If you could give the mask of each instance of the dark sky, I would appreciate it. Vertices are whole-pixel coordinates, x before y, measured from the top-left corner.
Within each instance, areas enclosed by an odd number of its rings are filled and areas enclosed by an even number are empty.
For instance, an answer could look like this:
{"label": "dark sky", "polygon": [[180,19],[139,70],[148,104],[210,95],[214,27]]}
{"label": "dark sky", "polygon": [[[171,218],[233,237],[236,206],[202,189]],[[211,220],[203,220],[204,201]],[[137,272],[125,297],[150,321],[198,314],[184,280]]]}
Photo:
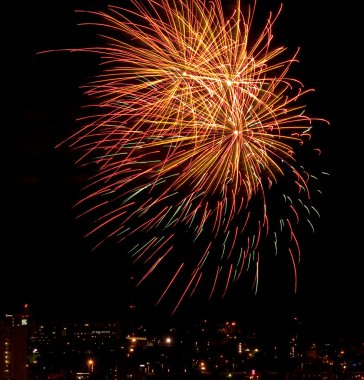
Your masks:
{"label": "dark sky", "polygon": [[[78,199],[79,190],[86,182],[88,172],[74,166],[72,155],[65,149],[55,149],[56,145],[76,129],[75,119],[82,102],[80,86],[94,73],[96,66],[92,59],[76,54],[60,53],[37,55],[39,51],[81,46],[85,38],[94,38],[75,24],[79,21],[74,9],[97,9],[106,5],[105,1],[56,0],[50,1],[40,0],[30,1],[21,0],[5,5],[2,56],[4,68],[2,72],[2,121],[5,152],[3,159],[2,251],[0,284],[1,288],[0,311],[11,312],[27,301],[37,315],[51,317],[112,317],[123,312],[126,298],[130,297],[129,267],[121,249],[110,244],[97,251],[91,251],[91,242],[82,237],[86,227],[77,220],[72,206]],[[302,315],[309,331],[330,335],[347,333],[364,335],[363,291],[362,198],[361,180],[363,131],[358,98],[360,94],[361,62],[358,58],[358,39],[355,27],[355,8],[326,0],[286,0],[275,29],[277,42],[293,49],[301,47],[297,69],[300,80],[317,91],[309,97],[309,111],[330,121],[331,125],[317,136],[323,150],[322,163],[331,176],[323,183],[324,195],[321,206],[321,216],[314,236],[303,243],[298,292],[295,296],[286,287],[287,268],[273,267],[278,272],[269,278],[272,283],[255,296],[245,294],[242,289],[235,289],[223,301],[212,304],[199,300],[193,302],[178,314],[181,318],[213,315],[223,317],[237,316],[248,321],[257,321],[268,330],[280,326],[290,312]],[[154,318],[168,317],[168,310],[155,308],[147,293],[135,294],[139,307]],[[277,9],[278,2],[272,1],[272,10]]]}

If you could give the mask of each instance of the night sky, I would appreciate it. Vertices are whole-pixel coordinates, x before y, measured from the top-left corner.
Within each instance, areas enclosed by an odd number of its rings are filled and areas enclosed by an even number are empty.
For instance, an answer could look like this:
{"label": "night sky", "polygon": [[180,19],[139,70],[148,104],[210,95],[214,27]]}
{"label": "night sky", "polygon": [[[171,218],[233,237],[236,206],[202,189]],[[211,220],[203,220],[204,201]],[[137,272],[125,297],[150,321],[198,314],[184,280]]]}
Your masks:
{"label": "night sky", "polygon": [[[0,312],[12,312],[20,309],[22,304],[29,303],[35,315],[50,318],[114,318],[124,314],[128,300],[132,297],[141,311],[155,320],[169,318],[168,307],[155,307],[147,289],[131,291],[129,264],[122,247],[110,243],[93,252],[91,240],[83,238],[87,228],[84,221],[77,220],[73,205],[78,199],[80,189],[86,184],[89,173],[85,168],[75,167],[72,154],[66,147],[55,149],[56,145],[76,130],[76,119],[83,102],[80,86],[97,71],[96,61],[80,54],[59,53],[36,54],[41,51],[82,46],[85,40],[93,38],[91,30],[77,27],[78,17],[73,10],[103,8],[107,1],[36,0],[32,1],[21,0],[5,5],[2,56],[3,69],[2,74],[2,129],[4,136],[2,218],[1,289]],[[276,260],[256,296],[243,287],[236,287],[221,301],[192,300],[177,312],[179,318],[219,317],[224,318],[239,318],[247,323],[258,325],[268,332],[283,326],[289,314],[297,313],[302,317],[308,332],[330,336],[345,334],[364,336],[363,280],[362,185],[362,148],[363,134],[361,110],[359,104],[362,63],[357,59],[359,44],[355,20],[358,10],[326,0],[287,0],[274,30],[277,43],[287,46],[293,51],[300,46],[299,64],[294,67],[295,73],[307,87],[315,88],[315,92],[305,98],[309,114],[330,120],[330,127],[324,127],[316,136],[323,152],[320,164],[331,175],[322,182],[323,194],[320,207],[321,217],[315,227],[317,232],[302,243],[302,260],[299,268],[298,293],[293,295],[290,270],[284,261]],[[264,6],[273,5],[264,11],[277,9],[278,1],[260,0]]]}

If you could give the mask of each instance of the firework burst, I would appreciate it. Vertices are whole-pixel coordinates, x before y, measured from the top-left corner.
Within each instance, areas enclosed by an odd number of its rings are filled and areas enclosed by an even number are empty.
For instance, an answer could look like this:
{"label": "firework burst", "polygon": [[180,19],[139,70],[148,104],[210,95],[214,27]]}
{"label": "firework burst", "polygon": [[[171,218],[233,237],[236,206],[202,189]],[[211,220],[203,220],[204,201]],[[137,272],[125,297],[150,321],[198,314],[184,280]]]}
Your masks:
{"label": "firework burst", "polygon": [[[89,234],[104,234],[102,240],[113,238],[120,242],[143,272],[138,284],[145,282],[152,273],[165,283],[157,302],[161,302],[174,288],[181,289],[173,310],[177,309],[184,298],[192,296],[203,282],[209,298],[226,292],[229,286],[250,269],[254,272],[254,287],[258,285],[259,264],[270,241],[273,252],[277,252],[280,238],[290,242],[287,251],[292,262],[296,287],[296,267],[300,257],[300,250],[295,231],[301,216],[312,226],[309,215],[319,214],[311,204],[310,188],[314,179],[297,161],[297,152],[310,138],[313,118],[307,116],[300,99],[308,92],[299,81],[287,75],[298,52],[288,57],[286,47],[272,47],[272,28],[281,10],[269,16],[258,33],[253,33],[252,24],[255,4],[243,12],[239,2],[229,16],[225,15],[221,1],[187,0],[148,0],[144,2],[131,0],[132,9],[110,6],[107,11],[85,12],[92,20],[86,24],[105,30],[99,47],[80,48],[75,51],[94,53],[101,58],[100,74],[85,86],[85,93],[90,99],[87,116],[81,119],[82,125],[79,131],[65,141],[80,152],[79,163],[92,162],[98,168],[78,206],[85,207],[83,215],[91,216],[95,224]],[[292,195],[286,195],[277,190],[280,182],[288,184]],[[270,209],[284,210],[271,221]]]}

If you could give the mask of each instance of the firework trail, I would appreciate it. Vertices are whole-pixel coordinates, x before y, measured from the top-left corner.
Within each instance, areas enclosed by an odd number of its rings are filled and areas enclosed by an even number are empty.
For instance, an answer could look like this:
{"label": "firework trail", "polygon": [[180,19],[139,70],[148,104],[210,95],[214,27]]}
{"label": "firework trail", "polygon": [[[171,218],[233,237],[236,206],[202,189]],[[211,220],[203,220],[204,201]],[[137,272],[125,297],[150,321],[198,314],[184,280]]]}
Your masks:
{"label": "firework trail", "polygon": [[[287,75],[298,53],[289,56],[285,47],[272,47],[272,28],[281,10],[269,16],[257,34],[253,32],[252,25],[255,3],[243,12],[239,2],[229,16],[225,15],[221,1],[181,0],[130,0],[131,9],[111,6],[105,11],[84,11],[92,20],[86,24],[103,30],[102,41],[98,47],[85,47],[74,51],[95,53],[101,60],[99,75],[85,86],[85,93],[91,100],[79,131],[62,143],[80,151],[78,163],[92,163],[98,169],[86,189],[86,194],[79,204],[95,223],[88,235],[103,234],[102,240],[117,239],[143,272],[138,284],[145,282],[152,274],[165,284],[158,303],[175,289],[182,289],[173,310],[179,307],[184,298],[192,296],[203,282],[209,298],[227,292],[229,287],[248,271],[253,271],[254,288],[258,286],[259,263],[264,260],[263,251],[277,253],[280,239],[289,241],[287,252],[291,260],[296,284],[296,268],[300,258],[299,242],[295,231],[300,222],[312,226],[310,219],[318,213],[311,203],[311,187],[315,180],[297,161],[297,153],[310,139],[313,119],[305,114],[305,108],[299,101],[308,92],[299,81]],[[288,184],[291,195],[281,192],[279,183]],[[270,209],[286,210],[272,219]]]}

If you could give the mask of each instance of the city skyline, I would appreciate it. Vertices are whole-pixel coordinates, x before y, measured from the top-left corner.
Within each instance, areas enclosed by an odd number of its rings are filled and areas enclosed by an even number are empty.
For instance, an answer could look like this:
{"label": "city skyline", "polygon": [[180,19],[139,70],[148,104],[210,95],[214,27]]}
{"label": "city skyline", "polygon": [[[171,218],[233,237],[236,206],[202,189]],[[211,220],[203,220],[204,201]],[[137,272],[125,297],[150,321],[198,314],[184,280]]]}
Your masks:
{"label": "city skyline", "polygon": [[176,379],[199,378],[272,379],[300,379],[308,377],[334,379],[355,379],[363,377],[363,341],[357,337],[349,339],[315,339],[306,335],[300,319],[296,316],[288,320],[286,334],[268,337],[264,334],[260,334],[233,320],[225,320],[217,321],[196,319],[182,324],[176,324],[172,321],[163,325],[152,325],[133,320],[129,324],[114,320],[77,320],[71,321],[39,320],[32,315],[27,304],[22,313],[0,316],[0,340],[5,343],[0,348],[1,365],[6,378],[12,377],[16,380],[37,379],[95,379],[104,378],[116,380],[128,378],[172,378]]}
{"label": "city skyline", "polygon": [[[97,8],[101,3],[80,1],[76,4],[60,1],[50,3],[40,0],[32,4],[22,3],[17,11],[22,38],[18,40],[11,34],[7,74],[5,80],[8,96],[6,106],[6,144],[8,164],[5,204],[6,225],[4,232],[4,275],[1,281],[2,288],[7,290],[0,306],[0,311],[15,308],[20,304],[29,303],[37,314],[88,316],[119,315],[129,304],[132,288],[130,267],[122,248],[110,242],[98,250],[92,251],[92,241],[84,238],[87,226],[78,220],[72,206],[77,201],[80,188],[87,183],[88,169],[74,167],[72,155],[66,150],[54,147],[76,128],[75,119],[83,102],[79,88],[95,71],[95,61],[87,57],[62,52],[39,56],[38,51],[67,48],[82,44],[89,34],[76,26],[78,19],[73,10],[88,7]],[[251,322],[257,319],[268,329],[284,328],[284,320],[292,311],[302,314],[317,333],[364,333],[362,323],[364,316],[360,308],[363,292],[360,223],[356,221],[360,211],[360,188],[353,179],[359,176],[359,145],[363,131],[352,133],[351,128],[359,128],[354,103],[348,96],[354,82],[337,80],[337,73],[347,70],[349,63],[343,52],[338,55],[336,45],[340,35],[337,25],[344,25],[349,39],[352,13],[324,1],[318,6],[314,1],[294,3],[290,0],[283,3],[283,11],[277,23],[277,40],[293,50],[300,46],[299,63],[295,68],[306,86],[314,88],[315,92],[307,100],[308,109],[313,113],[330,121],[330,126],[318,135],[324,163],[330,175],[322,185],[323,189],[319,219],[314,234],[303,241],[301,262],[298,268],[298,291],[295,295],[292,288],[292,274],[285,257],[276,257],[265,270],[256,295],[249,288],[251,284],[239,284],[222,300],[209,301],[205,299],[190,300],[177,315],[183,320],[183,314],[201,316],[209,313],[219,315],[236,315]],[[155,318],[169,319],[171,307],[155,306],[155,296],[149,298],[147,288],[133,290],[134,301],[139,309]],[[15,12],[14,5],[7,4],[10,10]]]}

